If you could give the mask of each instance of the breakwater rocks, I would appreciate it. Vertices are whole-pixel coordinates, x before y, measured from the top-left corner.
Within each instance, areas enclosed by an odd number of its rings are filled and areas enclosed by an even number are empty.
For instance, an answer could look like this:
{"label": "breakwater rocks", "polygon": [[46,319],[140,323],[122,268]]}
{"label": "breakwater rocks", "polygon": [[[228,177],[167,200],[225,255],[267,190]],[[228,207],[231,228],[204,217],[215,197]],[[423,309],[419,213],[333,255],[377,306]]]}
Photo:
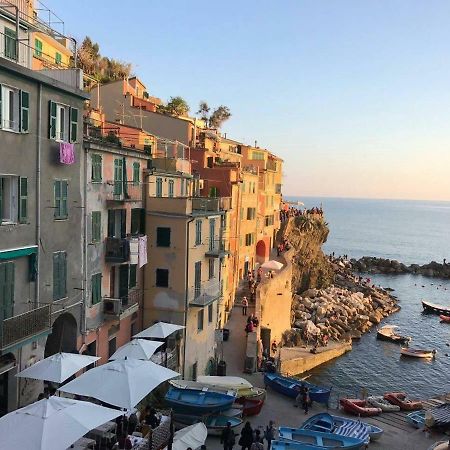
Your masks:
{"label": "breakwater rocks", "polygon": [[354,259],[350,259],[351,268],[355,271],[362,273],[377,274],[419,274],[427,277],[450,278],[450,263],[438,263],[434,261],[424,265],[412,264],[408,266],[398,261],[388,259],[365,256],[358,260]]}

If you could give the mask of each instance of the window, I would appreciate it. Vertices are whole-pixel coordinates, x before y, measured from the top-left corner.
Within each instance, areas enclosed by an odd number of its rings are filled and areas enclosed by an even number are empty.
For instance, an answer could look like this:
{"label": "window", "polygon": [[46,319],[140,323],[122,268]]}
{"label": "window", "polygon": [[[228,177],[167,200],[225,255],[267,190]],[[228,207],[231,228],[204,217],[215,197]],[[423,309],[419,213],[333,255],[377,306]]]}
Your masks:
{"label": "window", "polygon": [[256,208],[247,208],[247,220],[254,220],[256,217]]}
{"label": "window", "polygon": [[203,330],[204,324],[204,310],[203,308],[199,310],[197,314],[197,328],[199,332]]}
{"label": "window", "polygon": [[114,195],[122,195],[123,191],[123,160],[121,159],[115,159],[114,162]]}
{"label": "window", "polygon": [[213,304],[209,304],[211,305],[208,305],[208,322],[211,323],[213,322]]}
{"label": "window", "polygon": [[92,223],[91,222],[92,228],[92,242],[100,242],[101,240],[101,211],[93,211],[91,215]]}
{"label": "window", "polygon": [[28,181],[26,177],[20,177],[19,180],[19,223],[26,223],[28,216]]}
{"label": "window", "polygon": [[91,157],[91,165],[92,163],[91,172],[91,181],[94,182],[101,182],[102,180],[102,156],[97,154],[92,154]]}
{"label": "window", "polygon": [[221,229],[224,230],[225,230],[227,223],[227,215],[225,212],[221,217]]}
{"label": "window", "polygon": [[135,264],[130,264],[129,269],[129,289],[136,287],[137,283],[137,265]]}
{"label": "window", "polygon": [[56,52],[55,55],[55,64],[57,65],[61,65],[62,61],[62,55],[58,52]]}
{"label": "window", "polygon": [[42,41],[36,38],[35,41],[35,50],[34,55],[37,57],[41,57],[42,55],[42,51],[43,45]]}
{"label": "window", "polygon": [[185,196],[185,179],[183,178],[181,178],[180,184],[181,182],[180,192],[181,190],[180,194],[182,197]]}
{"label": "window", "polygon": [[28,189],[27,178],[7,175],[0,175],[0,223],[26,223],[28,214],[28,204],[27,191]]}
{"label": "window", "polygon": [[201,245],[202,241],[202,220],[196,220],[195,227],[196,234],[195,235],[195,245]]}
{"label": "window", "polygon": [[91,299],[92,305],[94,305],[100,302],[102,298],[101,293],[102,274],[100,273],[92,275],[91,280]]}
{"label": "window", "polygon": [[257,151],[253,151],[252,154],[252,160],[264,160],[264,152]]}
{"label": "window", "polygon": [[145,234],[145,209],[143,208],[132,208],[131,211],[131,234],[134,235]]}
{"label": "window", "polygon": [[126,209],[109,209],[108,212],[108,237],[125,238],[126,234]]}
{"label": "window", "polygon": [[209,279],[211,279],[215,277],[215,261],[212,257],[210,260],[209,258]]}
{"label": "window", "polygon": [[156,197],[162,197],[162,178],[158,178],[160,177],[156,178]]}
{"label": "window", "polygon": [[110,357],[115,353],[117,344],[116,337],[112,337],[108,342],[108,357]]}
{"label": "window", "polygon": [[170,243],[171,229],[167,227],[157,227],[157,239],[156,244],[157,242],[157,247],[170,247]]}
{"label": "window", "polygon": [[270,226],[274,224],[274,216],[272,215],[268,215],[266,216],[265,217],[265,226]]}
{"label": "window", "polygon": [[248,246],[253,245],[255,241],[255,238],[254,233],[249,233],[245,235],[245,245]]}
{"label": "window", "polygon": [[168,196],[172,198],[174,197],[174,180],[169,180],[169,183]]}
{"label": "window", "polygon": [[169,271],[168,269],[156,269],[156,286],[161,287],[168,287]]}
{"label": "window", "polygon": [[209,197],[215,198],[219,197],[219,189],[216,187],[211,187],[209,191]]}
{"label": "window", "polygon": [[244,209],[242,206],[240,209],[240,219],[243,220],[244,216]]}
{"label": "window", "polygon": [[54,215],[55,219],[66,219],[68,216],[68,206],[67,202],[68,190],[68,184],[67,180],[54,180],[54,206],[55,210]]}
{"label": "window", "polygon": [[15,266],[13,262],[8,262],[0,264],[0,321],[12,317],[13,313],[14,295],[14,289],[15,285],[14,281],[15,275]]}
{"label": "window", "polygon": [[6,58],[11,58],[9,59],[17,60],[17,36],[15,30],[5,27],[4,30],[4,54]]}
{"label": "window", "polygon": [[210,219],[209,222],[209,250],[212,251],[215,247],[215,219]]}
{"label": "window", "polygon": [[53,300],[58,300],[67,297],[66,277],[67,279],[67,257],[66,252],[57,252],[53,254]]}
{"label": "window", "polygon": [[29,131],[29,93],[15,88],[2,85],[0,85],[0,125],[2,129],[17,132],[23,132],[25,133]]}
{"label": "window", "polygon": [[62,142],[76,142],[77,138],[78,124],[78,109],[70,107],[69,106],[54,102],[50,100],[49,103],[49,138]]}
{"label": "window", "polygon": [[138,162],[134,162],[133,165],[133,183],[136,185],[138,185],[140,181],[140,165]]}

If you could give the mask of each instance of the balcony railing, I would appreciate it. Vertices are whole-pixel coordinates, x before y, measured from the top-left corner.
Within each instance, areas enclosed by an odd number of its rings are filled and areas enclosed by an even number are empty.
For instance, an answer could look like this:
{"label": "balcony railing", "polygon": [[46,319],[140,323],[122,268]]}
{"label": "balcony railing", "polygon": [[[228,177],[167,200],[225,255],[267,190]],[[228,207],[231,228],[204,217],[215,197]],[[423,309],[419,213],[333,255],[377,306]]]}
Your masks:
{"label": "balcony railing", "polygon": [[231,209],[231,197],[219,197],[215,198],[203,197],[197,197],[192,199],[192,210],[202,211],[209,212],[209,211],[214,212],[218,212]]}
{"label": "balcony railing", "polygon": [[116,203],[136,201],[142,201],[142,183],[138,182],[128,181],[116,181],[112,180],[105,183],[106,187],[106,197],[107,203]]}
{"label": "balcony railing", "polygon": [[119,263],[128,262],[130,254],[130,249],[129,240],[122,238],[117,238],[107,237],[105,240],[105,261],[113,263]]}
{"label": "balcony railing", "polygon": [[210,244],[208,249],[205,253],[206,256],[210,257],[221,258],[229,254],[229,243],[222,239],[219,239],[209,243]]}
{"label": "balcony railing", "polygon": [[0,332],[0,346],[2,350],[30,339],[36,337],[41,334],[46,333],[51,331],[51,305],[46,305],[32,310],[10,318],[3,320]]}
{"label": "balcony railing", "polygon": [[13,37],[8,36],[3,33],[0,33],[0,57],[7,59],[27,68],[31,68],[31,57],[32,51],[31,47],[19,41]]}
{"label": "balcony railing", "polygon": [[190,305],[194,306],[203,307],[208,305],[212,303],[220,298],[220,285],[218,279],[213,280],[205,283],[200,286],[196,287],[190,289],[188,293],[189,301]]}
{"label": "balcony railing", "polygon": [[168,349],[164,352],[165,351],[155,353],[150,359],[151,361],[155,363],[176,371],[179,369],[178,352],[177,347],[172,349]]}
{"label": "balcony railing", "polygon": [[128,316],[137,311],[142,300],[142,290],[138,289],[134,289],[129,292],[127,296],[120,297],[116,298],[106,297],[103,298],[103,310],[105,315],[115,319],[119,318],[121,319]]}

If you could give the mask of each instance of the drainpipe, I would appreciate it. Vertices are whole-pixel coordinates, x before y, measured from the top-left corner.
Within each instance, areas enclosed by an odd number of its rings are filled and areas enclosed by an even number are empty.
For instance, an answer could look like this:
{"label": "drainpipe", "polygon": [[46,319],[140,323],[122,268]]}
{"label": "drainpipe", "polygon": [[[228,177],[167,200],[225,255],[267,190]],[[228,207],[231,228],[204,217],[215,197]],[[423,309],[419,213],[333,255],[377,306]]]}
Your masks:
{"label": "drainpipe", "polygon": [[37,126],[37,151],[36,174],[36,233],[37,255],[37,265],[36,270],[37,270],[35,286],[35,307],[38,307],[40,303],[40,268],[41,262],[40,253],[41,231],[41,206],[40,202],[41,198],[41,142],[40,138],[42,130],[41,131],[42,123],[42,84],[39,82],[38,95],[38,103]]}
{"label": "drainpipe", "polygon": [[84,148],[84,156],[82,178],[83,186],[83,202],[82,200],[83,208],[83,256],[82,260],[83,264],[83,288],[82,292],[83,298],[81,316],[81,326],[82,342],[84,345],[86,341],[87,327],[86,309],[87,305],[87,285],[87,267],[88,257],[87,253],[88,249],[87,240],[87,167],[88,149],[82,144]]}

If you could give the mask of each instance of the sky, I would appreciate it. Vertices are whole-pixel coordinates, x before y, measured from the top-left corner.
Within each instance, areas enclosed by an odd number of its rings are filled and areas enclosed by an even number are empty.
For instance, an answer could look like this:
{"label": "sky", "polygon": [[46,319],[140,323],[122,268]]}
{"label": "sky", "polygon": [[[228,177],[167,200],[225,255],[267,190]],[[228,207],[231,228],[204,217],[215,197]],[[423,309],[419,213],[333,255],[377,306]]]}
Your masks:
{"label": "sky", "polygon": [[450,2],[446,0],[244,0],[200,3],[183,0],[137,0],[129,2],[114,0],[43,0],[47,5],[64,20],[66,32],[80,41],[87,35],[100,44],[101,53],[133,64],[134,72],[146,84],[150,94],[165,99],[179,95],[185,98],[195,112],[200,101],[205,100],[212,106],[228,105],[233,117],[222,128],[228,137],[269,149],[284,159],[284,195],[450,200],[450,25]]}

